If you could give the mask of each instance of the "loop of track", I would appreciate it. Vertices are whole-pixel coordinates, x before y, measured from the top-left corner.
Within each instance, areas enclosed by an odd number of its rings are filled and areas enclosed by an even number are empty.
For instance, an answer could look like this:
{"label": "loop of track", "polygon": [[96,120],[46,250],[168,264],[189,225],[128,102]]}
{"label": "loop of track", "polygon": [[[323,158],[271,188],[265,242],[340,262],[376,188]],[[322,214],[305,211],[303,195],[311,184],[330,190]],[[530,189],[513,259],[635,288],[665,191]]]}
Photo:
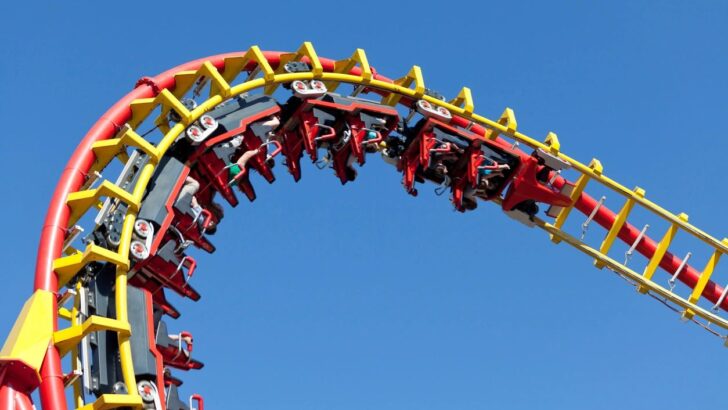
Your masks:
{"label": "loop of track", "polygon": [[[420,98],[450,110],[457,124],[484,138],[508,138],[535,149],[541,148],[570,163],[575,170],[589,180],[597,182],[669,223],[699,239],[717,255],[728,252],[728,241],[721,242],[631,190],[603,175],[600,165],[585,165],[562,153],[555,134],[542,143],[519,132],[513,111],[507,109],[497,122],[474,113],[470,89],[464,88],[454,100],[446,103],[427,94],[420,69],[415,66],[405,77],[394,81],[379,75],[370,67],[363,51],[359,49],[348,59],[338,61],[319,59],[311,45],[305,43],[296,53],[261,52],[256,46],[243,53],[233,53],[191,62],[153,78],[141,79],[135,89],[101,118],[78,147],[62,176],[53,198],[42,234],[35,279],[35,290],[57,292],[70,278],[68,273],[92,260],[104,260],[116,263],[116,324],[121,328],[128,325],[126,298],[129,247],[136,215],[156,165],[180,134],[202,115],[229,98],[257,89],[272,93],[278,85],[298,80],[319,79],[332,86],[345,83],[363,87],[382,96],[385,103],[408,106]],[[94,150],[98,143],[112,139],[118,126],[127,123],[135,131],[157,105],[174,109],[181,114],[181,121],[166,130],[162,139],[156,146],[134,137],[122,144],[136,147],[147,153],[152,160],[141,171],[138,183],[129,194],[120,193],[112,186],[84,189],[85,176],[104,169],[115,156],[99,159]],[[118,251],[92,248],[62,256],[60,246],[68,229],[86,212],[95,208],[78,205],[90,198],[109,195],[115,197],[131,206],[124,220]],[[562,241],[593,258],[597,263],[614,271],[654,294],[707,321],[728,330],[728,320],[698,305],[694,295],[689,298],[682,297],[633,270],[561,229],[561,224],[572,208],[568,208],[563,218],[552,223],[536,218],[536,225],[550,234],[555,241]],[[59,379],[60,357],[56,348],[50,346],[42,368],[41,398],[44,408],[65,408],[65,390]],[[717,302],[724,289],[708,279],[712,271],[705,276],[687,264],[679,278],[708,301]],[[179,99],[200,76],[208,76],[215,85],[209,98],[191,111],[182,108]],[[127,386],[136,386],[127,332],[118,331],[123,378]],[[279,68],[289,60],[304,60],[312,66],[312,72],[285,73]],[[594,209],[594,200],[584,192],[576,199],[573,207],[587,215]],[[604,206],[594,220],[609,230],[617,216]],[[671,274],[682,260],[666,253],[657,263]],[[637,251],[650,258],[654,254],[655,242],[646,237]],[[637,229],[623,220],[624,225],[614,235],[625,241]],[[246,75],[252,71],[259,71],[263,77],[249,79],[240,84],[229,86],[238,75]],[[80,327],[76,311],[68,312],[61,310],[60,317],[71,319],[72,327]],[[60,315],[54,302],[51,313],[54,325]],[[78,388],[74,383],[76,405],[83,405]],[[136,399],[126,402],[119,398],[121,404],[132,405]],[[719,306],[728,311],[728,299]]]}

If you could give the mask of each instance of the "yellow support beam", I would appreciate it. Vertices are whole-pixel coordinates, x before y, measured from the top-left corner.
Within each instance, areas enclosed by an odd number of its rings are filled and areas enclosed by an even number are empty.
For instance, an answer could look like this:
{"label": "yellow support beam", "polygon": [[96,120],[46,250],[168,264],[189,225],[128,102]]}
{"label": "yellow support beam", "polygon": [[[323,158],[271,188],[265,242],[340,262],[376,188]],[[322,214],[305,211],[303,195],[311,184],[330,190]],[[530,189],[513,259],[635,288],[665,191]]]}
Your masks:
{"label": "yellow support beam", "polygon": [[468,87],[463,87],[457,96],[448,103],[460,107],[463,109],[466,115],[472,115],[474,108],[474,104],[471,91]]}
{"label": "yellow support beam", "polygon": [[63,286],[88,263],[96,261],[111,262],[128,270],[129,264],[128,256],[117,253],[92,243],[86,247],[85,252],[79,252],[75,254],[55,259],[53,263],[53,268],[58,276],[58,288]]}
{"label": "yellow support beam", "polygon": [[132,194],[109,181],[105,180],[98,188],[75,192],[68,195],[66,202],[71,209],[71,213],[69,217],[69,226],[73,226],[88,210],[99,202],[101,197],[108,197],[115,198],[127,204],[132,212],[137,212],[140,206],[139,202],[135,201]]}
{"label": "yellow support beam", "polygon": [[[618,234],[624,225],[635,204],[635,200],[629,197],[617,215],[613,224],[609,230],[607,235],[602,243],[600,247],[600,252],[603,254],[608,254]],[[637,196],[641,197],[645,197],[645,190],[637,186],[634,191]],[[601,270],[604,266],[604,264],[598,260],[594,260],[594,265]]]}
{"label": "yellow support beam", "polygon": [[133,408],[143,408],[143,403],[141,397],[137,395],[106,394],[104,394],[95,401],[80,408],[77,410],[107,410],[130,407]]}
{"label": "yellow support beam", "polygon": [[190,111],[182,103],[180,99],[175,96],[172,92],[167,89],[163,89],[156,98],[158,104],[161,105],[161,117],[166,117],[170,110],[174,110],[178,114],[183,124],[190,124],[193,120]]}
{"label": "yellow support beam", "polygon": [[[583,174],[578,178],[570,197],[571,199],[571,206],[565,207],[558,214],[553,225],[557,229],[561,229],[577,200],[579,199],[591,177],[587,174]],[[589,165],[590,169],[597,175],[601,175],[603,171],[603,167],[600,161],[593,158]],[[554,235],[550,235],[550,239],[557,244],[561,241],[559,237]]]}
{"label": "yellow support beam", "polygon": [[[362,85],[370,83],[373,77],[373,74],[366,55],[363,49],[357,48],[350,58],[336,61],[334,64],[334,73],[347,74],[358,64],[361,69],[361,80]],[[335,81],[326,81],[325,84],[329,92],[335,91],[338,87],[340,83]]]}
{"label": "yellow support beam", "polygon": [[[693,289],[688,299],[692,303],[697,304],[703,292],[713,273],[716,266],[719,261],[722,254],[720,250],[716,249],[711,256],[700,276],[696,285]],[[688,308],[682,314],[683,319],[692,319],[696,313],[693,310]],[[728,246],[728,238],[724,238],[722,242]]]}
{"label": "yellow support beam", "polygon": [[164,116],[168,113],[170,109],[174,109],[179,115],[183,124],[188,124],[192,121],[190,112],[181,102],[176,95],[167,89],[162,89],[160,93],[154,98],[146,98],[134,100],[130,105],[132,116],[127,123],[135,130],[160,104],[162,114],[159,116]]}
{"label": "yellow support beam", "polygon": [[132,113],[132,115],[128,123],[130,124],[132,128],[137,128],[149,115],[159,104],[158,103],[157,98],[143,98],[134,100],[130,105],[130,109]]}
{"label": "yellow support beam", "polygon": [[62,307],[58,309],[58,317],[65,320],[71,321],[73,316],[72,315],[71,311],[64,307]]}
{"label": "yellow support beam", "polygon": [[658,296],[685,309],[691,309],[695,311],[695,314],[724,329],[728,330],[728,320],[692,303],[673,292],[655,283],[622,264],[582,242],[578,239],[559,229],[535,217],[535,222],[537,226],[553,235],[558,236],[561,240],[594,259],[599,259],[605,266],[636,283],[639,287],[643,287]]}
{"label": "yellow support beam", "polygon": [[[323,74],[323,68],[315,50],[310,42],[304,42],[297,52],[293,53],[287,53],[280,56],[279,64],[274,74],[280,74],[285,72],[285,64],[294,61],[302,61],[303,57],[306,57],[310,66],[314,78],[320,78]],[[273,83],[265,86],[264,91],[265,95],[271,95],[277,88],[279,84],[277,83]]]}
{"label": "yellow support beam", "polygon": [[262,52],[258,46],[253,46],[241,57],[234,57],[226,58],[224,62],[224,68],[222,74],[223,78],[229,83],[232,83],[242,70],[244,70],[250,62],[254,62],[258,64],[251,72],[246,81],[251,80],[257,73],[262,72],[265,82],[269,83],[273,81],[275,76],[275,72],[272,68]]}
{"label": "yellow support beam", "polygon": [[186,70],[178,72],[174,75],[175,81],[174,87],[171,92],[178,98],[182,98],[194,85],[198,78],[198,70]]}
{"label": "yellow support beam", "polygon": [[202,66],[198,71],[202,75],[211,80],[209,96],[210,97],[214,95],[219,95],[226,99],[230,96],[230,85],[211,62],[205,61]]}
{"label": "yellow support beam", "polygon": [[163,91],[165,95],[162,99],[163,105],[159,116],[155,119],[155,123],[165,134],[169,132],[168,114],[173,108],[177,113],[187,112],[181,116],[185,125],[194,121],[181,102],[181,98],[199,81],[211,81],[210,87],[209,96],[220,95],[224,100],[230,97],[231,91],[231,87],[229,83],[213,64],[209,61],[205,61],[197,70],[192,70],[182,71],[175,74],[175,85],[172,91],[164,89]]}
{"label": "yellow support beam", "polygon": [[96,161],[90,172],[104,169],[111,161],[115,157],[124,152],[127,146],[131,146],[140,149],[150,157],[153,162],[158,163],[160,156],[156,148],[137,133],[126,123],[113,139],[101,140],[94,143],[92,149],[96,157]]}
{"label": "yellow support beam", "polygon": [[548,147],[550,152],[555,155],[558,155],[560,151],[560,143],[557,134],[553,132],[549,132],[546,137],[544,141],[544,142]]}
{"label": "yellow support beam", "polygon": [[98,316],[91,316],[81,324],[57,331],[53,335],[53,341],[62,357],[78,344],[83,338],[91,333],[101,331],[112,331],[129,336],[131,332],[129,323],[114,319]]}
{"label": "yellow support beam", "polygon": [[[415,93],[410,93],[412,98],[419,99],[425,94],[425,85],[422,73],[420,67],[415,65],[410,70],[404,77],[394,80],[395,92],[392,92],[388,95],[382,98],[381,103],[386,105],[393,106],[398,103],[402,96],[402,90],[413,91]],[[409,88],[413,86],[414,84],[414,88]]]}
{"label": "yellow support beam", "polygon": [[40,378],[39,371],[45,357],[46,352],[52,340],[54,325],[52,313],[55,295],[50,291],[37,290],[25,303],[12,328],[9,335],[0,351],[0,360],[19,360],[34,370],[39,382]]}
{"label": "yellow support beam", "polygon": [[[517,129],[517,122],[514,111],[510,108],[507,107],[502,114],[497,122],[499,124],[505,127],[507,131],[505,131],[508,136],[512,136],[516,133]],[[488,140],[493,140],[497,139],[500,134],[500,131],[494,128],[489,128],[485,136]]]}
{"label": "yellow support beam", "polygon": [[[658,245],[643,273],[644,279],[650,280],[654,274],[676,234],[678,230],[678,224],[672,224],[667,231]],[[688,222],[688,214],[682,213],[677,216],[681,221]],[[643,286],[638,286],[638,292],[645,294],[649,289]]]}

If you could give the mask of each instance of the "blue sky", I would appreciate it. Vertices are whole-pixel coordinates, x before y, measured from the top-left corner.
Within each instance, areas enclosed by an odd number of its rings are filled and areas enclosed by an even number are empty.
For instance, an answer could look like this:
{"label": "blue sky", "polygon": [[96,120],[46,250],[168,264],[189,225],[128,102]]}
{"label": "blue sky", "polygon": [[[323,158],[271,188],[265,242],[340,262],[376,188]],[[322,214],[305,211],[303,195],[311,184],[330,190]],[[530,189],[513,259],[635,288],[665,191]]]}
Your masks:
{"label": "blue sky", "polygon": [[[202,372],[183,374],[182,394],[203,393],[209,408],[290,409],[646,409],[716,408],[724,404],[726,350],[719,340],[633,290],[613,274],[593,268],[589,259],[564,245],[553,246],[543,232],[522,227],[488,203],[465,215],[453,212],[448,201],[425,188],[417,199],[406,195],[395,170],[371,159],[355,183],[342,187],[330,172],[305,166],[303,180],[296,185],[280,166],[276,185],[257,182],[259,200],[228,213],[215,239],[218,254],[200,257],[194,284],[204,297],[198,304],[175,301],[184,315],[169,328],[194,332],[196,356],[207,364]],[[427,85],[451,97],[464,85],[472,88],[477,113],[496,118],[506,105],[515,109],[521,131],[538,138],[557,131],[564,152],[584,162],[599,157],[608,175],[628,186],[641,185],[650,198],[672,211],[689,213],[692,222],[719,238],[727,235],[725,166],[728,81],[728,4],[719,1],[527,2],[361,2],[179,3],[127,2],[116,4],[100,2],[86,4],[5,2],[0,6],[0,115],[5,133],[0,140],[0,171],[6,195],[0,206],[6,226],[3,295],[0,299],[0,335],[6,335],[30,290],[38,236],[53,187],[75,145],[97,118],[142,76],[153,75],[188,60],[256,45],[269,50],[294,50],[304,40],[312,41],[321,56],[342,59],[361,46],[379,72],[393,78],[404,74],[412,64],[421,65]],[[720,282],[728,281],[727,261],[714,274]],[[588,237],[598,242],[602,231],[594,230]]]}

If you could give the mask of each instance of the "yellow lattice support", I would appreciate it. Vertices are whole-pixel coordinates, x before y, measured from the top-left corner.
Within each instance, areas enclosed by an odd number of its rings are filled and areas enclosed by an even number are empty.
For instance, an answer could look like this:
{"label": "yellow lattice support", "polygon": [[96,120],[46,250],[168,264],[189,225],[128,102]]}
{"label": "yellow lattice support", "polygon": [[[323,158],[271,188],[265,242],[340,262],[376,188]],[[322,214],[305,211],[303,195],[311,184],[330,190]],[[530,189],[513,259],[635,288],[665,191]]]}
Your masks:
{"label": "yellow lattice support", "polygon": [[[651,280],[651,279],[663,258],[675,236],[678,230],[678,224],[671,224],[667,231],[659,243],[654,253],[644,271],[643,275],[647,280]],[[688,214],[682,213],[677,217],[686,223],[688,219]],[[646,293],[649,289],[645,287],[641,286],[638,289],[640,293]]]}
{"label": "yellow lattice support", "polygon": [[[692,303],[697,303],[701,296],[714,271],[716,266],[719,261],[722,254],[721,250],[715,250],[712,254],[701,274],[697,283],[691,293],[688,300]],[[682,317],[686,319],[692,319],[696,313],[693,310],[688,308],[683,312]],[[724,238],[722,242],[728,246],[728,238]]]}
{"label": "yellow lattice support", "polygon": [[250,75],[246,78],[245,82],[252,80],[258,73],[263,73],[263,78],[267,83],[272,82],[275,76],[275,72],[272,68],[262,52],[258,46],[252,46],[243,56],[226,58],[224,62],[224,66],[222,74],[224,79],[231,84],[239,74],[243,70],[248,66],[250,62],[255,62],[256,66],[251,70]]}
{"label": "yellow lattice support", "polygon": [[126,123],[120,130],[116,137],[112,139],[98,141],[93,144],[92,149],[96,157],[96,161],[90,172],[102,170],[110,163],[112,159],[124,153],[127,146],[138,148],[150,157],[153,162],[159,162],[160,156],[156,148],[137,133]]}
{"label": "yellow lattice support", "polygon": [[231,87],[213,64],[206,60],[198,71],[199,71],[201,75],[210,80],[210,87],[209,96],[218,95],[222,96],[223,98],[227,98],[230,94]]}
{"label": "yellow lattice support", "polygon": [[[635,200],[628,198],[622,208],[617,215],[614,222],[609,230],[607,235],[600,247],[600,252],[607,255],[618,234],[624,225],[635,204]],[[645,193],[644,189],[637,187],[634,190],[639,197],[644,197]],[[604,266],[599,260],[595,260],[594,265],[601,270]]]}
{"label": "yellow lattice support", "polygon": [[95,401],[78,409],[79,410],[107,410],[130,407],[131,408],[143,408],[143,403],[141,397],[137,395],[106,394],[104,394]]}
{"label": "yellow lattice support", "polygon": [[53,318],[48,312],[52,312],[55,295],[49,291],[37,290],[25,303],[11,330],[9,335],[0,352],[0,360],[19,360],[34,370],[39,382],[40,380],[39,371],[45,357],[46,351],[52,340],[54,323]]}
{"label": "yellow lattice support", "polygon": [[[313,46],[310,42],[304,42],[297,52],[282,54],[279,60],[279,65],[275,71],[276,76],[285,72],[285,64],[295,61],[301,61],[305,56],[310,67],[314,78],[321,78],[323,74],[323,67]],[[277,88],[279,84],[278,82],[273,82],[273,83],[265,86],[264,91],[265,95],[271,95]]]}
{"label": "yellow lattice support", "polygon": [[595,249],[590,247],[574,237],[537,218],[535,220],[538,227],[557,237],[592,258],[598,260],[606,267],[629,279],[638,285],[638,288],[643,288],[668,301],[684,309],[689,309],[693,310],[695,315],[699,316],[717,325],[724,329],[728,329],[728,320],[716,315],[705,309],[681,297],[677,294],[655,283],[649,279]]}
{"label": "yellow lattice support", "polygon": [[99,316],[91,316],[80,325],[75,325],[65,329],[55,332],[53,336],[54,343],[58,349],[61,356],[65,355],[72,348],[79,343],[84,337],[93,332],[102,331],[112,331],[129,335],[131,334],[130,326],[128,322],[121,321]]}
{"label": "yellow lattice support", "polygon": [[121,254],[91,243],[86,248],[84,252],[80,252],[67,256],[56,259],[53,264],[53,268],[58,276],[58,286],[62,287],[77,273],[90,262],[110,262],[128,269],[129,265],[128,250],[126,254]]}
{"label": "yellow lattice support", "polygon": [[69,194],[66,201],[71,210],[69,218],[69,226],[74,225],[78,220],[84,214],[92,207],[99,203],[101,197],[108,197],[115,198],[125,203],[134,213],[138,210],[140,203],[134,200],[133,195],[114,184],[110,181],[106,180],[97,188],[76,192]]}
{"label": "yellow lattice support", "polygon": [[560,142],[556,133],[552,132],[549,132],[546,137],[544,141],[544,143],[552,154],[557,155],[560,151]]}
{"label": "yellow lattice support", "polygon": [[[701,293],[721,253],[728,249],[728,243],[721,243],[686,222],[688,217],[682,218],[664,210],[641,196],[604,176],[601,164],[595,159],[587,166],[562,154],[557,135],[550,132],[543,143],[518,132],[514,111],[508,107],[496,122],[473,113],[474,108],[470,90],[464,87],[455,99],[445,102],[425,94],[424,82],[420,68],[415,65],[406,76],[391,83],[375,79],[364,51],[359,49],[348,59],[337,61],[334,65],[334,72],[325,73],[312,45],[306,42],[296,52],[282,55],[277,69],[273,70],[258,47],[251,47],[242,57],[226,57],[223,70],[219,71],[209,62],[203,63],[198,70],[179,72],[175,77],[176,85],[173,91],[163,89],[156,98],[139,99],[131,103],[132,118],[129,123],[128,133],[116,138],[127,140],[101,143],[93,147],[98,157],[109,162],[116,156],[124,157],[123,146],[134,146],[149,154],[155,152],[159,159],[189,124],[227,98],[261,87],[270,95],[279,84],[299,80],[322,79],[333,91],[341,82],[381,90],[386,95],[382,102],[395,106],[404,96],[409,100],[424,99],[488,129],[486,137],[494,139],[501,135],[506,135],[533,148],[542,148],[570,163],[581,174],[571,195],[572,206],[562,209],[553,226],[538,220],[539,226],[549,232],[554,242],[564,241],[593,258],[602,266],[606,266],[637,282],[640,286],[657,294],[693,313],[728,329],[728,322],[697,306],[697,299],[684,300],[650,281],[652,274],[639,275],[605,255],[612,243],[602,245],[601,250],[592,249],[561,230],[564,222],[589,181],[594,180],[626,197],[622,225],[626,223],[627,215],[634,205],[639,204],[671,223],[671,229],[661,243],[663,256],[677,229],[683,229],[715,248],[714,257],[703,272]],[[126,294],[129,262],[127,257],[131,233],[141,199],[156,165],[153,161],[142,168],[132,194],[124,191],[107,181],[95,190],[88,190],[69,195],[68,202],[76,219],[91,206],[99,204],[99,196],[112,196],[129,204],[130,208],[124,220],[121,244],[117,253],[101,248],[90,248],[56,260],[53,264],[61,282],[65,283],[88,262],[101,259],[117,265],[115,288],[117,319],[107,319],[104,329],[118,331],[122,371],[125,383],[130,386],[136,385],[127,328],[129,329]],[[180,115],[182,121],[171,128],[161,116],[156,122],[165,135],[157,146],[146,145],[134,129],[161,105],[163,114],[172,109]],[[178,100],[203,76],[211,81],[210,98],[191,112]],[[141,402],[134,389],[130,389],[130,395],[105,395],[83,408],[92,409],[141,406]],[[66,350],[76,345],[89,330],[84,330],[85,322],[56,333],[58,344]],[[305,60],[312,66],[312,71],[304,73],[285,73],[283,66],[290,61]],[[257,64],[244,83],[232,86],[233,80],[254,61]],[[358,64],[361,69],[361,76],[348,74]],[[651,264],[659,265],[660,258],[652,257]],[[66,315],[72,319],[74,315],[72,311]],[[261,72],[264,78],[255,78]]]}
{"label": "yellow lattice support", "polygon": [[[394,85],[395,87],[392,92],[381,100],[382,104],[393,106],[399,102],[403,94],[408,95],[414,99],[419,99],[423,97],[425,93],[425,85],[422,73],[420,67],[415,65],[410,70],[405,76],[394,81]],[[441,101],[435,100],[441,103]]]}
{"label": "yellow lattice support", "polygon": [[[553,225],[557,229],[561,229],[576,202],[582,194],[587,184],[591,178],[590,175],[582,174],[578,179],[570,196],[572,206],[564,207],[558,214]],[[592,169],[595,174],[600,175],[603,171],[603,167],[600,161],[593,158],[589,165],[590,169]],[[550,237],[553,242],[558,244],[560,240],[558,236],[551,235]]]}
{"label": "yellow lattice support", "polygon": [[[373,76],[366,54],[363,49],[356,49],[350,58],[336,61],[334,64],[334,73],[347,74],[358,64],[361,70],[362,85],[370,83]],[[338,88],[339,84],[338,82],[328,81],[325,84],[328,90],[332,92]]]}
{"label": "yellow lattice support", "polygon": [[463,87],[456,97],[448,103],[462,108],[464,112],[468,115],[472,115],[474,108],[474,104],[472,96],[471,91],[468,87]]}
{"label": "yellow lattice support", "polygon": [[172,109],[180,116],[181,120],[184,124],[188,124],[193,121],[190,112],[182,103],[177,96],[167,89],[163,89],[155,98],[146,98],[134,100],[130,105],[132,116],[128,123],[135,130],[157,107],[161,105],[161,112],[165,113]]}
{"label": "yellow lattice support", "polygon": [[507,107],[503,112],[499,119],[497,123],[505,128],[505,130],[497,128],[490,127],[486,133],[486,138],[493,140],[497,139],[500,134],[503,133],[507,134],[508,136],[512,136],[516,133],[517,127],[517,122],[514,111],[510,108]]}
{"label": "yellow lattice support", "polygon": [[71,321],[73,317],[71,311],[66,308],[59,308],[58,311],[58,317],[61,319],[68,320],[66,321]]}

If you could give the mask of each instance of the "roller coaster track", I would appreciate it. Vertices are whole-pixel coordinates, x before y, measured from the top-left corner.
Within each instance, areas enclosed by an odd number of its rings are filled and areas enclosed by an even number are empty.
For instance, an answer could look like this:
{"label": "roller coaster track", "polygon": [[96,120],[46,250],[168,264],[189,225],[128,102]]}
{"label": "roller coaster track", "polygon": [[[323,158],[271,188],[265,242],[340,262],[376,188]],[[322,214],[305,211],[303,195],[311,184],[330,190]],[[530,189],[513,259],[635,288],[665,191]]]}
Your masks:
{"label": "roller coaster track", "polygon": [[[78,146],[62,174],[54,194],[42,230],[35,273],[34,292],[26,302],[0,354],[0,409],[31,409],[30,394],[38,388],[43,409],[66,409],[69,396],[75,407],[84,409],[151,408],[139,396],[130,343],[131,326],[128,314],[128,276],[132,263],[129,254],[135,224],[152,176],[174,142],[193,123],[228,99],[260,89],[269,96],[281,85],[299,81],[321,80],[331,92],[341,84],[349,84],[359,93],[374,95],[385,105],[409,109],[420,99],[451,111],[452,124],[487,140],[510,146],[529,156],[522,148],[540,149],[568,163],[575,177],[572,182],[555,173],[549,182],[558,189],[572,183],[571,205],[556,209],[550,218],[533,217],[531,224],[545,231],[554,243],[565,243],[591,257],[597,269],[606,268],[628,280],[640,293],[650,295],[671,307],[686,320],[692,320],[723,338],[728,327],[726,289],[711,279],[721,255],[728,252],[728,239],[719,240],[690,224],[686,214],[673,214],[646,198],[643,188],[630,189],[608,177],[597,158],[585,164],[562,153],[558,137],[551,132],[542,141],[520,133],[514,112],[509,108],[495,121],[476,114],[470,90],[464,87],[449,103],[426,90],[420,67],[414,66],[404,77],[394,80],[381,76],[370,66],[363,50],[357,49],[350,58],[336,61],[318,57],[311,43],[305,43],[294,53],[264,52],[255,46],[244,52],[224,54],[189,62],[154,77],[145,77],[97,121]],[[84,370],[79,347],[83,339],[100,330],[117,334],[122,379],[127,391],[104,394],[87,403],[80,376]],[[115,317],[79,315],[81,282],[72,279],[93,261],[115,264]],[[67,245],[79,231],[77,223],[100,208],[104,197],[127,206],[117,249],[108,249],[90,242],[81,251]],[[116,157],[122,164],[129,160],[129,150],[142,152],[150,159],[139,171],[134,187],[125,189],[102,176]],[[678,232],[694,237],[709,257],[701,270],[670,252],[670,246]],[[587,216],[583,229],[594,223],[606,229],[606,236],[598,247],[588,245],[576,232],[567,232],[565,223],[574,210]],[[646,259],[646,267],[639,273],[611,249],[617,238]],[[634,208],[645,210],[654,221],[651,225],[667,224],[668,230],[652,239],[645,228],[629,223]],[[190,110],[181,99],[198,85],[209,83],[209,98]],[[597,188],[609,192],[610,198],[621,198],[622,208],[615,212],[587,193]],[[286,73],[284,64],[296,61],[305,62],[311,70]],[[151,123],[162,137],[155,143],[141,131]],[[673,286],[676,279],[688,286],[688,295],[679,295]],[[72,369],[62,369],[61,358],[70,353]],[[171,110],[178,114],[180,120],[173,125],[165,119]],[[653,276],[659,267],[668,275],[659,283]],[[490,202],[501,203],[500,197]]]}

